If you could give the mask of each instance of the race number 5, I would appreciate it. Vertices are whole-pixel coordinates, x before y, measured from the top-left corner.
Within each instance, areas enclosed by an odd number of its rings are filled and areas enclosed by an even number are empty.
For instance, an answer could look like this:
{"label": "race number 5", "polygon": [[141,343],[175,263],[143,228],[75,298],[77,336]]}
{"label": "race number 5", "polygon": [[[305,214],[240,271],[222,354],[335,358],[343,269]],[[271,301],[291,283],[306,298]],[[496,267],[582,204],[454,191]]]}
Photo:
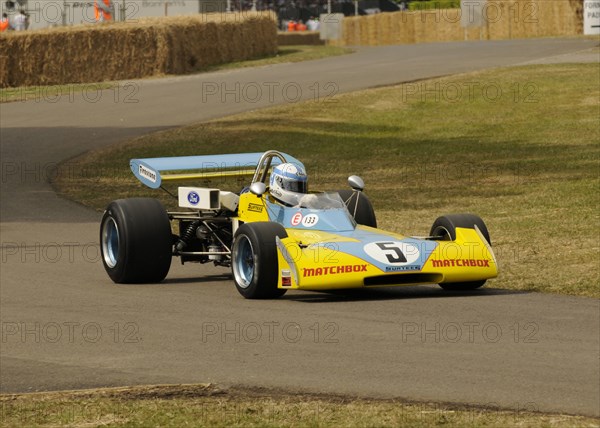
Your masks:
{"label": "race number 5", "polygon": [[393,242],[380,242],[375,244],[383,250],[386,257],[389,263],[403,263],[408,262],[404,254],[400,248]]}
{"label": "race number 5", "polygon": [[365,245],[364,248],[365,253],[370,257],[379,262],[386,265],[395,265],[395,266],[412,264],[418,261],[420,256],[419,248],[414,243],[405,241],[382,241],[378,242],[373,242]]}

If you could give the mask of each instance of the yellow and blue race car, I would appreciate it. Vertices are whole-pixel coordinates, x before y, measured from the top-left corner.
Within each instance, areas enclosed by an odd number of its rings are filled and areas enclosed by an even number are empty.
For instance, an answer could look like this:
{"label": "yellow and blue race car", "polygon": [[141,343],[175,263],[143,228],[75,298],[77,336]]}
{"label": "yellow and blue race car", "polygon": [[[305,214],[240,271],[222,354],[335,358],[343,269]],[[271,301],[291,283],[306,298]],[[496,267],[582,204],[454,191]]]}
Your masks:
{"label": "yellow and blue race car", "polygon": [[497,265],[487,228],[480,218],[471,214],[445,215],[434,220],[429,236],[413,237],[378,229],[373,207],[364,192],[364,182],[359,176],[348,178],[350,189],[333,192],[309,192],[303,163],[289,155],[274,150],[262,153],[134,159],[130,163],[133,174],[145,185],[158,190],[171,182],[194,182],[226,177],[252,177],[240,193],[207,187],[179,186],[176,196],[180,210],[168,212],[158,200],[151,198],[120,199],[109,204],[101,221],[100,236],[103,265],[114,283],[136,283],[161,282],[167,275],[174,255],[183,262],[211,263],[231,269],[236,287],[242,296],[251,299],[280,297],[288,290],[326,290],[403,285],[436,284],[447,290],[464,290],[480,288],[488,279],[497,277]]}

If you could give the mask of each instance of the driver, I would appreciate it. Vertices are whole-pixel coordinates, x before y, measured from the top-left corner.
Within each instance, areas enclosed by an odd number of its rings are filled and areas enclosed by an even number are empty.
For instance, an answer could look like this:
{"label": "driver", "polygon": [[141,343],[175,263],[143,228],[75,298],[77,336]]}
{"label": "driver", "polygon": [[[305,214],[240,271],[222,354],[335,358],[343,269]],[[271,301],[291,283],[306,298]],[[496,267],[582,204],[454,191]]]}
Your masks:
{"label": "driver", "polygon": [[277,200],[285,205],[292,206],[298,205],[300,200],[308,191],[307,175],[303,168],[291,163],[284,163],[273,168],[270,178],[270,194]]}

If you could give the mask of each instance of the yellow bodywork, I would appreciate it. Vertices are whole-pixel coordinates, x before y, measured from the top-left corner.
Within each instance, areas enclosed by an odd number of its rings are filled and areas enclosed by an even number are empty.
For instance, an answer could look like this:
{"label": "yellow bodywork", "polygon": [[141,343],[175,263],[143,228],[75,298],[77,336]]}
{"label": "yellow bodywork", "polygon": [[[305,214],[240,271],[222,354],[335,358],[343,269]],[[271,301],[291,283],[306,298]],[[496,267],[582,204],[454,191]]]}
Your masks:
{"label": "yellow bodywork", "polygon": [[[341,250],[345,243],[362,243],[350,233],[339,233],[297,228],[286,228],[287,238],[277,239],[278,267],[278,288],[290,289],[325,290],[379,286],[472,282],[496,277],[498,272],[496,259],[490,246],[478,229],[464,228],[456,228],[456,239],[452,241],[444,241],[420,240],[423,246],[429,248],[435,247],[417,269],[403,270],[392,264],[382,267],[381,262],[377,262],[361,249],[354,254]],[[238,220],[245,223],[250,222],[269,221],[266,202],[267,194],[260,197],[248,192],[240,195],[238,210]],[[399,241],[408,240],[407,236],[358,225],[356,231],[380,236],[380,240],[392,240]]]}
{"label": "yellow bodywork", "polygon": [[[277,288],[315,290],[324,290],[365,287],[370,285],[375,286],[409,285],[431,283],[472,282],[496,277],[498,272],[496,260],[491,248],[476,229],[456,228],[456,241],[437,241],[436,247],[420,270],[397,272],[387,272],[374,265],[368,257],[362,258],[339,251],[335,243],[342,242],[359,241],[345,236],[325,232],[287,229],[288,237],[280,240],[278,246],[279,279]],[[290,275],[290,286],[283,286],[282,277]],[[387,233],[388,236],[401,240],[407,238],[403,235]],[[369,230],[370,228],[358,225],[357,229]]]}
{"label": "yellow bodywork", "polygon": [[270,221],[264,199],[249,192],[240,195],[238,210],[238,217],[240,221],[247,222]]}

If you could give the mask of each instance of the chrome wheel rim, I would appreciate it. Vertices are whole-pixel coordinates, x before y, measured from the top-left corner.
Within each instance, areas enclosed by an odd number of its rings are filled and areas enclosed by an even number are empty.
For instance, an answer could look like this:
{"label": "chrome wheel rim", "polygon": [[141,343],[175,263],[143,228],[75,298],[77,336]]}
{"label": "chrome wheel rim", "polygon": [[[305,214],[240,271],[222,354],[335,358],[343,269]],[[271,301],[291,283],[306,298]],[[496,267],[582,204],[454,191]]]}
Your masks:
{"label": "chrome wheel rim", "polygon": [[251,243],[247,236],[243,235],[236,240],[233,253],[233,271],[236,282],[239,287],[244,289],[250,286],[254,277],[255,267],[254,251]]}
{"label": "chrome wheel rim", "polygon": [[102,232],[102,253],[105,264],[110,268],[113,268],[117,265],[119,253],[119,232],[118,227],[113,217],[108,217],[103,221]]}

